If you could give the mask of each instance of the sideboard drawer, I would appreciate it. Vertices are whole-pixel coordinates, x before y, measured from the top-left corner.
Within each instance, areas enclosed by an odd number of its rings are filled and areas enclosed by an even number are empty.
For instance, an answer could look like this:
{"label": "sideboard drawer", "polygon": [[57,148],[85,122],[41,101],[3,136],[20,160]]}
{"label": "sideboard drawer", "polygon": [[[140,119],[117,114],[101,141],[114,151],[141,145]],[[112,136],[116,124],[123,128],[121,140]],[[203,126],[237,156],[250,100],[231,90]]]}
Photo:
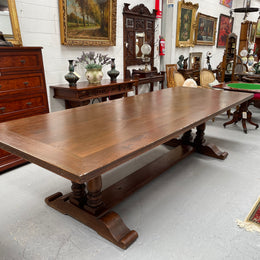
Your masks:
{"label": "sideboard drawer", "polygon": [[36,107],[41,107],[46,106],[45,96],[42,94],[39,95],[30,97],[25,97],[18,99],[14,99],[10,100],[6,99],[4,101],[0,100],[0,117],[4,115],[12,114],[23,111],[38,108]]}
{"label": "sideboard drawer", "polygon": [[39,57],[38,53],[31,53],[27,55],[23,55],[21,52],[20,56],[18,52],[17,54],[10,55],[10,53],[1,53],[0,57],[1,61],[1,68],[5,69],[15,70],[13,69],[25,70],[29,70],[32,68],[40,68],[41,66],[41,62],[39,59]]}
{"label": "sideboard drawer", "polygon": [[7,77],[0,77],[0,94],[11,94],[11,92],[24,91],[28,91],[28,89],[33,88],[42,88],[43,85],[44,87],[44,81],[43,83],[42,75],[40,73],[36,74],[22,75],[18,77],[17,76]]}

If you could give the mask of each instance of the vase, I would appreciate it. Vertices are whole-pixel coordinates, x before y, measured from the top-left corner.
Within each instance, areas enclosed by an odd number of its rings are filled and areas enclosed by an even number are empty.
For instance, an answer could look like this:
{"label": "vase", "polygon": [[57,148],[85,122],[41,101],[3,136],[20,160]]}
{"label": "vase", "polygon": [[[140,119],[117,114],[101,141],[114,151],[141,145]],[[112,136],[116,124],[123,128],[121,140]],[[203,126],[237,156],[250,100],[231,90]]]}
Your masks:
{"label": "vase", "polygon": [[116,79],[120,72],[115,69],[115,59],[113,58],[111,58],[111,70],[107,72],[107,73],[111,80],[111,82],[116,82]]}
{"label": "vase", "polygon": [[90,84],[97,84],[101,83],[101,81],[103,76],[102,67],[101,69],[95,68],[91,69],[87,69],[86,73],[86,77]]}
{"label": "vase", "polygon": [[245,64],[247,63],[247,58],[248,57],[244,56],[240,59],[242,59],[242,63]]}
{"label": "vase", "polygon": [[253,56],[249,56],[248,59],[248,65],[251,66],[253,65],[254,61],[254,57]]}
{"label": "vase", "polygon": [[73,64],[74,60],[68,60],[69,62],[69,73],[68,73],[63,77],[69,82],[69,86],[71,87],[75,87],[76,86],[76,82],[80,79],[79,78],[74,72],[74,67],[77,66]]}

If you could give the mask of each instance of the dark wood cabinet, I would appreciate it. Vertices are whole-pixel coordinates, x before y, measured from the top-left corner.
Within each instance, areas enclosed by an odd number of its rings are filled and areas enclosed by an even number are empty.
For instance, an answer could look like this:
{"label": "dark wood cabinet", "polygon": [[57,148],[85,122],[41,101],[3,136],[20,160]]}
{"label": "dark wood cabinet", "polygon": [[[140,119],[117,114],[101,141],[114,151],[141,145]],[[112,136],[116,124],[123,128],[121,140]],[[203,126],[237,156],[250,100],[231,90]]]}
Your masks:
{"label": "dark wood cabinet", "polygon": [[[46,89],[44,70],[42,58],[41,47],[0,47],[0,122],[2,122],[49,112]],[[4,171],[13,167],[17,166],[26,162],[27,161],[0,149],[0,172]]]}
{"label": "dark wood cabinet", "polygon": [[253,42],[255,42],[256,32],[257,27],[257,23],[255,22],[249,21],[245,21],[241,23],[240,37],[239,42],[239,46],[238,55],[240,55],[241,50],[245,49],[248,50],[248,41]]}

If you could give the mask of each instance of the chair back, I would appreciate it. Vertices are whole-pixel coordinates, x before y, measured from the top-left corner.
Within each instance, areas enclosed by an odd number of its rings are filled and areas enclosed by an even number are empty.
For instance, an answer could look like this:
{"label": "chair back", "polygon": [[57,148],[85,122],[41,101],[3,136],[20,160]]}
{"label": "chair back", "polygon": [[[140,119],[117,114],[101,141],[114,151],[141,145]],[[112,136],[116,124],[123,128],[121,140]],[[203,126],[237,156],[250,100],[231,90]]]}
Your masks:
{"label": "chair back", "polygon": [[204,88],[210,88],[209,85],[209,83],[212,83],[215,79],[214,73],[212,71],[205,69],[204,69],[200,71],[200,86]]}
{"label": "chair back", "polygon": [[175,71],[176,73],[177,69],[177,64],[166,64],[166,72],[167,86],[168,88],[176,86],[174,84],[174,79],[173,75]]}
{"label": "chair back", "polygon": [[178,72],[174,72],[173,75],[174,81],[174,85],[175,87],[182,86],[183,86],[183,85],[185,81],[185,79],[182,74]]}

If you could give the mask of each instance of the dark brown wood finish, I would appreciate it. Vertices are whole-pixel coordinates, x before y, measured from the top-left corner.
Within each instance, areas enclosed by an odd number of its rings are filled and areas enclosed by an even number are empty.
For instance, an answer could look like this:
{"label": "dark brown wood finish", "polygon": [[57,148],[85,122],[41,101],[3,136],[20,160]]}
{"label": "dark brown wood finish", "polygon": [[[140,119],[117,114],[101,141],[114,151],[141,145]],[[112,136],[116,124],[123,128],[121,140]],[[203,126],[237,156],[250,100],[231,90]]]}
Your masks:
{"label": "dark brown wood finish", "polygon": [[[150,91],[153,91],[155,81],[161,83],[161,89],[163,89],[165,75],[165,71],[158,72],[157,68],[154,67],[154,41],[156,12],[155,8],[151,13],[148,8],[144,4],[140,4],[133,7],[129,8],[130,4],[126,3],[125,2],[123,10],[124,46],[124,78],[127,79],[131,78],[138,79],[138,83],[135,94],[138,95],[138,85],[146,84],[150,84]],[[149,56],[149,61],[144,61],[141,56],[137,57],[136,48],[138,48],[140,54],[141,47],[144,43],[148,43],[151,47],[151,52]],[[130,68],[134,66],[145,65],[143,64],[149,65],[150,68],[147,71],[143,69],[133,69],[131,74]],[[136,34],[138,33],[144,33],[142,40],[137,38]]]}
{"label": "dark brown wood finish", "polygon": [[[41,47],[0,47],[0,122],[21,118],[44,113],[48,113],[48,105],[45,80],[43,63],[42,60]],[[25,160],[0,149],[0,173],[11,168],[25,163]]]}
{"label": "dark brown wood finish", "polygon": [[137,84],[137,80],[123,80],[119,79],[115,82],[111,82],[110,80],[106,79],[99,84],[89,84],[88,81],[78,82],[76,87],[71,87],[67,84],[62,84],[53,86],[49,86],[54,90],[54,98],[63,99],[65,100],[65,105],[66,109],[81,106],[88,105],[91,99],[108,97],[113,99],[115,97],[127,97],[127,92],[132,91]]}
{"label": "dark brown wood finish", "polygon": [[[205,122],[230,108],[250,99],[253,95],[245,93],[215,91],[204,89],[176,87],[122,99],[67,110],[44,115],[7,122],[0,125],[0,147],[23,157],[72,181],[72,192],[65,195],[58,193],[46,198],[46,203],[61,212],[71,216],[92,228],[105,238],[124,249],[134,242],[138,235],[136,231],[128,229],[118,214],[109,210],[114,206],[179,161],[194,151],[225,160],[227,153],[219,151],[217,147],[211,144],[207,144],[204,137]],[[102,191],[102,174],[111,169],[153,148],[167,142],[172,148],[169,152],[123,179]],[[198,128],[194,140],[190,130],[194,127]],[[176,138],[183,134],[183,138],[177,140]]]}
{"label": "dark brown wood finish", "polygon": [[[246,122],[247,122],[255,126],[257,130],[257,128],[260,126],[252,121],[252,113],[248,108],[249,105],[252,100],[251,98],[251,100],[243,102],[237,108],[233,115],[232,119],[229,121],[224,123],[223,126],[226,127],[226,126],[237,122],[240,121],[242,122],[243,130],[246,134],[247,132]],[[228,86],[229,83],[240,83],[237,81],[231,81],[233,82],[226,83],[222,83],[215,86],[213,86],[213,88],[225,90],[230,91],[242,92],[247,93],[260,93],[260,90],[258,89],[243,89],[233,88]],[[242,83],[246,83],[244,82],[239,82]],[[255,83],[251,83],[249,84],[253,84]]]}

